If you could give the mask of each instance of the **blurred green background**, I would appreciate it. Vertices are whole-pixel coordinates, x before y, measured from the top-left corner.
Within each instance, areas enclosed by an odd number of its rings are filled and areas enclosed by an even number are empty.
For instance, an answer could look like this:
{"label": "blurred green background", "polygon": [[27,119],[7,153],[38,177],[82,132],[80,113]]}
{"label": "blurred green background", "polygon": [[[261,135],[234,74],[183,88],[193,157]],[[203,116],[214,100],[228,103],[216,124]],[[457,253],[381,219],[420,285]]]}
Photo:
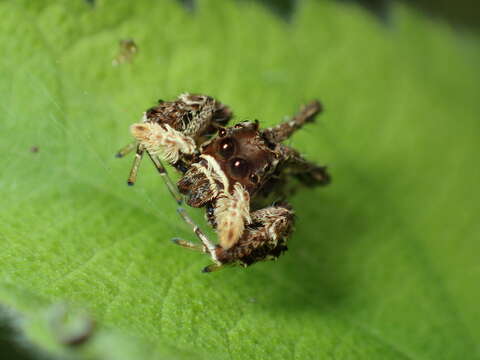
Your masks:
{"label": "blurred green background", "polygon": [[[61,0],[53,1],[1,0],[0,48],[5,52],[0,61],[0,131],[3,135],[0,184],[0,300],[5,317],[0,323],[0,353],[4,358],[121,359],[266,359],[480,359],[479,221],[479,129],[480,54],[478,5],[473,1],[275,1],[109,1]],[[152,168],[145,162],[134,190],[124,186],[131,160],[114,160],[115,151],[130,140],[127,127],[159,98],[170,99],[185,91],[209,93],[232,106],[238,120],[258,118],[266,127],[295,112],[302,103],[319,97],[327,108],[316,124],[301,132],[290,142],[310,159],[330,166],[334,181],[328,188],[302,191],[291,200],[299,219],[288,253],[275,263],[262,263],[247,269],[232,269],[206,277],[198,271],[208,263],[208,258],[176,248],[167,241],[173,236],[192,237],[189,229],[177,220],[174,205]],[[73,347],[61,342],[58,335],[78,332],[75,326],[88,320],[78,310],[85,310],[98,325],[84,345]],[[121,39],[133,37],[140,49],[130,63],[112,66]],[[66,302],[74,325],[52,326],[59,304]],[[205,227],[201,211],[191,211],[196,220]]]}
{"label": "blurred green background", "polygon": [[[480,6],[477,0],[462,0],[453,2],[446,0],[402,0],[406,5],[411,6],[428,16],[440,19],[449,23],[460,29],[467,29],[475,31],[479,31],[480,21]],[[389,8],[396,2],[393,0],[337,0],[348,3],[356,3],[370,10],[382,18],[388,18],[389,12]],[[297,0],[257,0],[264,4],[282,16],[286,17],[290,16],[294,13]],[[193,6],[194,1],[190,0],[181,0],[188,6]],[[246,2],[252,0],[242,0]]]}

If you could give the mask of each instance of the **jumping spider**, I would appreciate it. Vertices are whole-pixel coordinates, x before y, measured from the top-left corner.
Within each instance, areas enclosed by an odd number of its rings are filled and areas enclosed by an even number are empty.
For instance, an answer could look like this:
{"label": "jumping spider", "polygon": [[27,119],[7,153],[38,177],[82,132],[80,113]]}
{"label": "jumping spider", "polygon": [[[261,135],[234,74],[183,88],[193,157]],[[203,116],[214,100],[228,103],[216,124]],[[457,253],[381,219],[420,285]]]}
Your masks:
{"label": "jumping spider", "polygon": [[[116,156],[122,157],[136,148],[136,154],[128,181],[130,185],[134,184],[141,159],[145,152],[149,156],[178,204],[182,204],[184,194],[188,205],[198,208],[205,207],[207,221],[218,233],[219,245],[213,244],[192,220],[183,208],[179,207],[178,212],[191,227],[202,244],[197,244],[178,238],[172,239],[178,245],[209,254],[214,263],[204,268],[203,272],[212,272],[232,263],[247,266],[259,261],[278,258],[287,248],[286,241],[293,229],[294,215],[291,206],[284,202],[272,203],[271,199],[282,199],[294,179],[308,186],[325,185],[330,181],[326,168],[305,160],[296,150],[281,143],[308,122],[312,122],[317,114],[322,110],[319,101],[314,101],[302,107],[296,116],[276,126],[260,130],[258,122],[243,121],[232,127],[225,127],[233,115],[229,107],[207,95],[181,94],[176,101],[159,101],[158,105],[146,111],[141,122],[131,125],[130,130],[136,141],[120,150]],[[160,159],[174,166],[182,175],[176,187],[171,181]]]}

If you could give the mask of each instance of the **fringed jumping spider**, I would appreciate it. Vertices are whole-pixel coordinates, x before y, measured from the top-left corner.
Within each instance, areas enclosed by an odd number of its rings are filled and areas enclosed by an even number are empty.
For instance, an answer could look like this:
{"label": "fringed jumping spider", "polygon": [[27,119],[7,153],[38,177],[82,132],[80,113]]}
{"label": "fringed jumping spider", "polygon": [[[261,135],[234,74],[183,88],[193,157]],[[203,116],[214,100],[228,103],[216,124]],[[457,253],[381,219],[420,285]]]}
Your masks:
{"label": "fringed jumping spider", "polygon": [[[259,261],[278,258],[287,248],[287,239],[292,231],[294,220],[293,210],[283,199],[294,181],[310,186],[326,185],[330,179],[325,167],[319,166],[304,159],[298,151],[281,143],[308,122],[312,122],[317,114],[322,110],[319,101],[313,101],[300,109],[299,113],[292,118],[273,127],[260,130],[258,122],[243,121],[232,127],[225,127],[233,115],[229,107],[207,95],[181,94],[176,101],[159,101],[158,105],[146,111],[141,122],[132,125],[130,129],[136,141],[119,151],[117,157],[122,157],[136,148],[136,155],[127,183],[134,185],[139,165],[144,153],[149,156],[178,204],[182,204],[184,194],[187,204],[193,207],[206,207],[206,219],[218,234],[218,244],[214,244],[192,220],[183,208],[179,207],[178,212],[191,227],[202,244],[197,244],[178,238],[172,239],[178,245],[209,254],[214,263],[205,268],[203,272],[211,272],[233,264],[247,266]],[[169,163],[183,175],[176,186],[172,183],[160,159]],[[273,203],[271,199],[283,201]]]}

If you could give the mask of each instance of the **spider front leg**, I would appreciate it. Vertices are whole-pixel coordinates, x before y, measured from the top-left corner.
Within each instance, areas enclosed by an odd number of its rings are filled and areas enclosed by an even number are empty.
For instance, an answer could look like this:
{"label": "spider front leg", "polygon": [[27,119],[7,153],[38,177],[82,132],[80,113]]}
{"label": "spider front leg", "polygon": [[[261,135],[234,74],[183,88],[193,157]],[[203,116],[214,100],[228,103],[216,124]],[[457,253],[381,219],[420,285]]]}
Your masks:
{"label": "spider front leg", "polygon": [[176,238],[172,239],[173,242],[180,246],[194,250],[201,251],[209,254],[214,262],[218,264],[218,260],[216,254],[216,250],[217,246],[211,242],[207,236],[191,218],[184,208],[180,207],[177,210],[177,211],[184,221],[191,226],[192,230],[202,243],[202,247],[195,244],[182,239]]}
{"label": "spider front leg", "polygon": [[123,148],[117,153],[117,157],[122,157],[132,151],[136,144],[137,150],[128,181],[128,185],[134,185],[139,167],[145,151],[146,151],[165,183],[169,191],[178,204],[182,203],[183,199],[168,174],[157,153],[160,152],[169,163],[173,164],[178,161],[182,154],[192,155],[197,151],[195,143],[192,138],[184,135],[180,132],[175,130],[167,125],[160,125],[156,123],[140,123],[132,125],[131,129],[132,133],[137,140],[137,142],[128,145]]}
{"label": "spider front leg", "polygon": [[267,128],[263,130],[263,134],[270,142],[274,143],[278,143],[283,141],[289,138],[296,131],[303,127],[304,123],[313,122],[315,118],[318,114],[322,112],[322,106],[320,102],[316,100],[314,100],[301,108],[299,112],[292,118],[277,125],[273,127]]}
{"label": "spider front leg", "polygon": [[236,264],[210,264],[202,269],[202,272],[205,273],[215,272],[221,270],[222,270],[228,267],[234,266]]}
{"label": "spider front leg", "polygon": [[275,259],[287,250],[287,239],[293,229],[294,221],[294,212],[288,204],[267,207],[253,212],[251,214],[252,223],[245,228],[244,233],[237,243],[228,249],[217,247],[216,251],[217,259],[217,263],[207,266],[203,272],[209,272],[218,270],[228,265],[240,265],[246,267],[260,261]]}
{"label": "spider front leg", "polygon": [[176,186],[172,181],[166,169],[157,155],[153,155],[148,152],[147,152],[151,160],[164,181],[164,182],[173,198],[174,198],[178,205],[181,205],[183,202],[183,198],[179,192],[177,187]]}
{"label": "spider front leg", "polygon": [[117,152],[115,156],[118,158],[121,158],[127,155],[135,149],[136,149],[137,145],[137,143],[135,142],[131,142],[122,148]]}
{"label": "spider front leg", "polygon": [[[207,249],[205,245],[201,245],[179,238],[173,238],[172,241],[174,243],[185,248],[196,251],[206,253],[210,253]],[[206,273],[220,270],[226,267],[227,265],[219,263],[214,263],[205,267],[205,268],[201,271]],[[212,259],[213,261],[213,256]]]}
{"label": "spider front leg", "polygon": [[298,151],[282,144],[280,144],[279,149],[283,161],[284,171],[300,180],[304,184],[308,186],[326,185],[330,183],[331,179],[326,166],[320,166],[312,162],[308,161],[303,157],[302,157]]}
{"label": "spider front leg", "polygon": [[144,147],[139,144],[138,144],[136,148],[136,151],[133,163],[130,172],[127,182],[128,186],[133,186],[136,181],[137,176],[139,167],[145,151]]}
{"label": "spider front leg", "polygon": [[201,245],[185,240],[181,238],[175,237],[176,238],[172,238],[172,242],[175,244],[191,250],[202,252],[206,253],[207,251],[205,246],[203,245]]}
{"label": "spider front leg", "polygon": [[[137,149],[127,182],[128,185],[132,186],[135,184],[138,172],[139,167],[145,151],[144,147],[140,144],[135,143],[131,143],[123,148],[117,153],[117,157],[122,157],[131,152],[133,148]],[[147,153],[158,172],[161,176],[167,187],[170,193],[177,203],[177,204],[181,205],[183,201],[183,198],[175,185],[172,181],[167,172],[161,161],[157,155],[153,155],[147,151]]]}
{"label": "spider front leg", "polygon": [[182,173],[186,171],[192,159],[199,151],[197,144],[208,139],[212,132],[222,126],[226,125],[232,116],[230,108],[209,96],[205,95],[184,93],[180,95],[175,101],[166,101],[160,100],[157,106],[151,108],[144,112],[142,119],[129,128],[136,141],[119,150],[115,156],[123,157],[136,148],[137,152],[128,182],[130,186],[135,183],[137,172],[145,150],[149,156],[165,182],[170,192],[177,202],[181,205],[182,199],[176,187],[170,179],[159,158],[174,166]]}

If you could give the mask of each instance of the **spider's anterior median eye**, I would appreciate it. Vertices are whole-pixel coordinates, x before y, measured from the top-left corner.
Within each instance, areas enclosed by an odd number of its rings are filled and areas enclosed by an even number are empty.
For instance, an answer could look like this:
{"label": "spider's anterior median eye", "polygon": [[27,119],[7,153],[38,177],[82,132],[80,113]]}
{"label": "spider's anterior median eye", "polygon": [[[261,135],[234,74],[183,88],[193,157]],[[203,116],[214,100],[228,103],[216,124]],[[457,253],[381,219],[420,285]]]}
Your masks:
{"label": "spider's anterior median eye", "polygon": [[241,158],[235,158],[230,161],[231,166],[231,169],[232,173],[235,177],[240,178],[244,177],[250,172],[250,168],[249,163],[245,160]]}
{"label": "spider's anterior median eye", "polygon": [[251,174],[250,177],[250,181],[255,184],[257,184],[259,180],[258,176],[255,174]]}
{"label": "spider's anterior median eye", "polygon": [[223,158],[227,159],[231,157],[234,154],[235,150],[235,143],[233,139],[229,138],[225,138],[220,142],[219,147],[219,153]]}

